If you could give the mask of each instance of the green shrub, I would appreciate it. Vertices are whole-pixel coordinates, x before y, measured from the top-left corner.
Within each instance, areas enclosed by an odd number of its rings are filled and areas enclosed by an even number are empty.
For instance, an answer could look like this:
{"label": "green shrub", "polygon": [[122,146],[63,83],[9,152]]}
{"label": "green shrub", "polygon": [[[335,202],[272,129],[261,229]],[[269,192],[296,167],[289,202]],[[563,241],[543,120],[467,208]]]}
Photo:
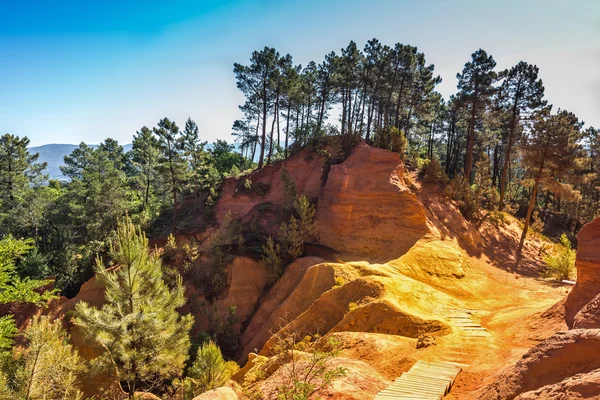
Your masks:
{"label": "green shrub", "polygon": [[334,288],[341,287],[345,284],[344,278],[340,276],[336,276],[334,280]]}
{"label": "green shrub", "polygon": [[168,235],[168,237],[162,253],[161,256],[162,260],[166,262],[169,262],[175,259],[178,249],[176,241],[176,239],[172,233]]}
{"label": "green shrub", "polygon": [[302,255],[304,248],[304,242],[314,235],[316,210],[305,195],[295,197],[294,206],[294,214],[287,223],[283,222],[280,226],[278,234],[278,244],[271,238],[267,239],[267,243],[262,249],[264,262],[271,275],[271,279],[275,280],[279,278],[283,271],[283,266],[292,262]]}
{"label": "green shrub", "polygon": [[187,383],[193,387],[193,395],[196,396],[207,391],[223,386],[240,367],[233,361],[226,362],[223,358],[220,348],[212,340],[201,345],[197,352],[196,359],[188,372],[188,376],[192,381]]}
{"label": "green shrub", "polygon": [[192,237],[183,247],[184,257],[184,261],[187,263],[191,263],[191,264],[195,263],[197,259],[198,259],[200,254],[198,245],[195,239],[195,238]]}
{"label": "green shrub", "polygon": [[354,302],[350,302],[348,306],[348,311],[346,312],[350,312],[352,311],[358,307],[358,304]]}
{"label": "green shrub", "polygon": [[424,169],[424,181],[431,183],[445,183],[448,181],[448,177],[443,169],[439,160],[435,155],[426,165]]}
{"label": "green shrub", "polygon": [[472,189],[473,196],[472,196],[477,210],[483,209],[494,210],[499,202],[499,194],[497,189],[492,184],[490,165],[489,157],[484,153],[480,153],[480,160],[475,165],[475,177]]}
{"label": "green shrub", "polygon": [[506,214],[503,212],[498,210],[494,210],[489,213],[488,218],[490,221],[498,226],[504,226],[506,223]]}
{"label": "green shrub", "polygon": [[576,256],[576,251],[572,249],[571,243],[567,236],[563,233],[560,238],[560,245],[555,246],[555,249],[553,253],[543,258],[546,265],[546,268],[543,275],[547,277],[552,277],[559,280],[566,280],[571,278],[574,268]]}
{"label": "green shrub", "polygon": [[282,261],[280,256],[281,252],[281,247],[279,244],[275,244],[274,240],[270,236],[267,241],[267,244],[262,247],[262,261],[266,267],[269,273],[271,281],[275,281],[281,276],[282,272]]}
{"label": "green shrub", "polygon": [[283,164],[280,174],[281,174],[281,178],[284,184],[284,192],[286,204],[292,204],[297,195],[297,191],[294,180],[289,173]]}
{"label": "green shrub", "polygon": [[467,219],[471,219],[475,217],[479,210],[472,191],[466,180],[462,174],[458,174],[451,179],[445,190],[446,196],[454,200],[457,204],[461,212]]}

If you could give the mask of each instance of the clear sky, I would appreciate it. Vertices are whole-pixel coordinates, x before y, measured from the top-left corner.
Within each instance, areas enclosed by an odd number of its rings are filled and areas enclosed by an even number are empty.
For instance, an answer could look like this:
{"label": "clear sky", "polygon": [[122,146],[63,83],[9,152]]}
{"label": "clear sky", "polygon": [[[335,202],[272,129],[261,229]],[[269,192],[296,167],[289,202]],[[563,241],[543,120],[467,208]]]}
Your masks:
{"label": "clear sky", "polygon": [[154,126],[160,118],[167,116],[182,125],[189,115],[197,121],[204,140],[230,139],[230,129],[243,97],[237,90],[232,70],[234,62],[247,63],[252,51],[268,45],[293,56],[295,62],[305,64],[310,60],[321,61],[326,53],[344,47],[353,39],[362,47],[368,39],[375,37],[389,46],[399,42],[418,46],[444,80],[437,89],[446,97],[456,91],[456,76],[475,49],[483,48],[497,60],[499,69],[507,68],[521,60],[538,65],[546,87],[546,97],[554,105],[574,112],[589,125],[600,127],[600,0],[392,0],[388,1],[324,0],[285,1],[247,0],[206,1],[196,0],[44,0],[0,0],[0,131],[29,136],[33,145],[52,143],[98,143],[108,136],[127,144],[142,125]]}

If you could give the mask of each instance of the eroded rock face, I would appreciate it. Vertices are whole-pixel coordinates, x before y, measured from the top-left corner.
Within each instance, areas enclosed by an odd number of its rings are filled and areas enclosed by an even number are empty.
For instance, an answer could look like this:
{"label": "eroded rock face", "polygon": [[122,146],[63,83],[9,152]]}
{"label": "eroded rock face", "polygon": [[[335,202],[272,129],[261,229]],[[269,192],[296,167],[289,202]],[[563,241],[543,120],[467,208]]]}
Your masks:
{"label": "eroded rock face", "polygon": [[[223,188],[215,209],[217,221],[220,225],[226,213],[230,212],[233,219],[242,218],[248,214],[257,206],[264,203],[269,203],[280,205],[285,203],[285,184],[282,178],[282,168],[285,167],[294,183],[297,193],[304,193],[310,198],[316,198],[321,188],[321,180],[325,159],[306,149],[282,161],[274,163],[254,172],[248,176],[240,177],[241,183],[235,178],[228,178],[224,183]],[[246,189],[243,185],[247,178],[250,183],[250,190]]]}
{"label": "eroded rock face", "polygon": [[421,238],[429,232],[422,203],[405,186],[403,176],[403,165],[398,154],[361,143],[352,152],[346,161],[341,164],[332,166],[325,185],[319,197],[317,216],[317,230],[320,243],[343,253],[361,256],[370,260],[388,260],[397,258],[406,252]]}
{"label": "eroded rock face", "polygon": [[226,387],[221,387],[216,389],[203,393],[197,396],[192,400],[236,400],[239,398],[233,389]]}
{"label": "eroded rock face", "polygon": [[264,298],[249,324],[241,336],[241,343],[243,350],[240,359],[242,365],[246,360],[246,355],[253,351],[258,351],[267,341],[275,331],[295,318],[305,310],[325,291],[333,286],[334,276],[331,268],[319,268],[309,269],[314,265],[321,263],[322,259],[313,257],[299,258],[287,267],[283,275],[275,284]]}
{"label": "eroded rock face", "polygon": [[268,281],[268,272],[262,263],[245,257],[236,257],[232,263],[226,269],[228,275],[229,287],[226,297],[222,300],[218,301],[218,309],[223,310],[227,310],[232,306],[236,306],[236,316],[239,321],[245,320],[254,310],[259,300],[261,294]]}
{"label": "eroded rock face", "polygon": [[592,222],[585,225],[577,235],[578,245],[576,264],[577,272],[577,282],[573,289],[569,294],[565,303],[565,315],[566,321],[569,327],[574,327],[575,321],[577,321],[577,327],[598,327],[600,324],[600,314],[597,313],[599,300],[596,298],[600,293],[600,218]]}
{"label": "eroded rock face", "polygon": [[600,369],[596,370],[588,373],[578,374],[559,383],[545,386],[537,390],[525,393],[518,396],[515,400],[536,400],[540,399],[553,400],[600,399]]}
{"label": "eroded rock face", "polygon": [[573,328],[576,329],[583,328],[596,329],[600,329],[600,294],[599,294],[582,308],[575,316],[573,323]]}
{"label": "eroded rock face", "polygon": [[483,400],[511,400],[517,398],[520,394],[535,391],[545,386],[557,384],[578,374],[586,374],[600,368],[600,358],[598,354],[600,350],[600,330],[594,329],[579,329],[558,333],[542,342],[528,351],[518,363],[500,376],[495,383],[484,389],[482,394],[479,398]]}

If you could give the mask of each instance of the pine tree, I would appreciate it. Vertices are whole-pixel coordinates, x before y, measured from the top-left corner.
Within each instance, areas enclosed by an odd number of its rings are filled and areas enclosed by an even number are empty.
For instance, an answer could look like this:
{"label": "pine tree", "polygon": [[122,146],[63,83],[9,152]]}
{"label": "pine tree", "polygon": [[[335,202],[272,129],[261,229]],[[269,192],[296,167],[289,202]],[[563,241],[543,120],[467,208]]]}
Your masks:
{"label": "pine tree", "polygon": [[183,156],[187,163],[187,169],[188,175],[186,180],[191,188],[192,192],[196,192],[200,190],[201,186],[199,175],[199,171],[202,167],[203,159],[205,156],[204,148],[208,142],[202,142],[199,137],[199,129],[196,123],[190,117],[186,121],[185,127],[180,138],[180,146],[183,152]]}
{"label": "pine tree", "polygon": [[509,70],[502,71],[498,76],[503,80],[500,90],[500,98],[505,107],[509,110],[510,116],[509,128],[503,167],[501,173],[500,184],[499,207],[501,211],[504,206],[504,200],[507,182],[507,174],[512,153],[513,146],[516,141],[522,119],[545,105],[546,101],[543,100],[544,92],[544,87],[541,79],[538,80],[539,67],[524,62],[520,62]]}
{"label": "pine tree", "polygon": [[188,333],[194,320],[190,315],[180,316],[176,309],[185,304],[184,291],[180,277],[174,288],[169,288],[163,280],[160,259],[157,254],[149,254],[148,241],[144,234],[127,218],[118,225],[115,242],[110,246],[110,253],[117,268],[109,271],[105,267],[101,259],[97,260],[96,278],[106,287],[105,298],[107,303],[100,309],[95,308],[84,302],[77,303],[75,324],[80,326],[89,338],[105,352],[93,362],[103,366],[106,371],[114,373],[131,400],[136,390],[145,388],[153,382],[172,378],[180,374],[184,365],[190,343]]}
{"label": "pine tree", "polygon": [[210,341],[202,344],[198,350],[195,360],[188,372],[188,376],[192,379],[195,387],[194,394],[195,395],[223,386],[239,368],[235,362],[226,362],[223,358],[220,348],[214,342]]}
{"label": "pine tree", "polygon": [[30,142],[27,137],[21,138],[11,134],[5,134],[0,137],[0,236],[11,233],[15,234],[30,233],[30,224],[26,217],[31,211],[28,200],[31,196],[35,186],[43,182],[46,177],[42,175],[42,170],[46,167],[46,163],[36,164],[39,154],[30,154],[27,148]]}
{"label": "pine tree", "polygon": [[538,191],[542,183],[549,188],[553,187],[557,190],[570,190],[568,186],[562,185],[561,180],[568,175],[573,168],[576,159],[580,151],[581,127],[582,125],[574,114],[560,109],[557,114],[551,115],[548,107],[537,114],[535,123],[524,149],[525,155],[523,162],[530,172],[532,180],[531,196],[529,202],[523,230],[517,252],[517,263],[519,262],[527,233],[535,206],[537,202]]}
{"label": "pine tree", "polygon": [[185,174],[185,164],[181,150],[181,142],[179,128],[174,121],[170,121],[167,117],[158,122],[158,126],[153,129],[159,140],[159,147],[161,150],[161,156],[159,160],[159,168],[169,183],[169,191],[171,192],[173,204],[172,225],[172,230],[175,230],[177,221],[177,214],[179,206],[179,197]]}
{"label": "pine tree", "polygon": [[[29,239],[28,240],[16,239],[9,235],[0,239],[0,304],[9,304],[14,302],[21,303],[26,303],[41,304],[54,296],[54,291],[43,290],[51,282],[42,280],[34,280],[27,278],[21,279],[17,273],[17,262],[23,259],[33,248],[33,240]],[[12,340],[16,333],[16,328],[12,315],[0,317],[0,352],[5,351],[12,346]]]}
{"label": "pine tree", "polygon": [[131,153],[131,159],[139,180],[142,193],[144,208],[150,208],[151,198],[155,193],[156,179],[160,151],[158,145],[158,141],[151,130],[144,125],[133,137]]}
{"label": "pine tree", "polygon": [[267,118],[275,99],[273,84],[273,79],[278,70],[279,54],[274,48],[265,47],[262,51],[253,51],[249,66],[245,66],[237,63],[234,64],[234,72],[236,76],[237,86],[245,95],[247,99],[252,99],[260,108],[262,133],[260,137],[260,151],[258,165],[259,169],[263,167],[265,155],[266,145]]}
{"label": "pine tree", "polygon": [[496,65],[495,60],[483,50],[480,49],[472,54],[472,60],[466,64],[462,72],[456,75],[459,80],[458,87],[460,91],[460,99],[469,109],[469,114],[467,136],[465,164],[465,178],[471,183],[471,174],[473,166],[473,154],[475,145],[477,124],[491,101],[491,97],[494,92],[493,84],[496,79],[496,74],[493,70]]}
{"label": "pine tree", "polygon": [[26,345],[23,350],[15,349],[15,359],[8,362],[12,365],[0,376],[0,399],[49,400],[49,399],[78,400],[84,398],[78,388],[79,382],[78,376],[82,369],[82,361],[77,352],[67,340],[68,336],[59,320],[52,321],[47,315],[41,317],[35,317],[23,335]]}

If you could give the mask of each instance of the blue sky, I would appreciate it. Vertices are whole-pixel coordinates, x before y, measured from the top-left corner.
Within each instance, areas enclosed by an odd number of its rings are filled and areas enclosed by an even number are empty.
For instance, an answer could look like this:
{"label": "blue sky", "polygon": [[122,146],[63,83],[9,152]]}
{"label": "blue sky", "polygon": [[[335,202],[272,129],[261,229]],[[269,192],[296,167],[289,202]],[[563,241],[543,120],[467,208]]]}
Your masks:
{"label": "blue sky", "polygon": [[306,64],[310,60],[321,61],[326,53],[344,47],[353,39],[361,46],[373,36],[390,45],[399,42],[418,46],[444,80],[438,89],[445,97],[456,91],[456,76],[473,51],[481,47],[493,55],[502,70],[522,60],[537,64],[546,87],[547,99],[556,106],[573,111],[589,125],[600,127],[600,0],[488,0],[292,1],[229,0],[225,1],[82,0],[0,0],[0,131],[30,137],[33,145],[49,143],[98,143],[108,136],[127,144],[142,125],[154,126],[160,118],[167,116],[182,125],[189,115],[196,120],[205,140],[230,139],[230,129],[243,98],[236,88],[232,68],[234,62],[246,63],[252,51],[268,45],[293,56],[296,63]]}

